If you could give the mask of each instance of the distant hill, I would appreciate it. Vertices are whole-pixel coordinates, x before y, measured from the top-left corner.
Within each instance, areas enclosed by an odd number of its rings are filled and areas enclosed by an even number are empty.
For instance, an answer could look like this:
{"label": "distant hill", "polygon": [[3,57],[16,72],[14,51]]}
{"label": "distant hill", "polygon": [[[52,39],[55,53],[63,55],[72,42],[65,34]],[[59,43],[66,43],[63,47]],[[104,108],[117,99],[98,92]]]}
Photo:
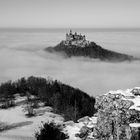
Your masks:
{"label": "distant hill", "polygon": [[98,45],[94,42],[87,41],[85,35],[83,37],[80,33],[80,35],[76,34],[78,33],[72,34],[72,32],[71,30],[69,34],[66,34],[66,40],[62,41],[57,45],[54,47],[49,47],[45,49],[47,51],[53,53],[53,52],[64,53],[67,57],[71,57],[73,56],[77,57],[80,56],[92,58],[97,59],[99,59],[103,61],[117,61],[115,62],[124,61],[130,61],[138,59],[134,57],[133,56],[121,53],[116,52],[102,48],[100,45]]}
{"label": "distant hill", "polygon": [[76,56],[80,56],[92,58],[99,59],[105,61],[124,61],[126,60],[131,61],[137,59],[132,56],[116,52],[105,49],[93,42],[89,42],[91,43],[84,47],[83,47],[72,45],[69,46],[65,45],[62,41],[61,43],[54,47],[49,47],[45,49],[47,51],[52,53],[54,52],[58,52],[63,53],[68,57]]}

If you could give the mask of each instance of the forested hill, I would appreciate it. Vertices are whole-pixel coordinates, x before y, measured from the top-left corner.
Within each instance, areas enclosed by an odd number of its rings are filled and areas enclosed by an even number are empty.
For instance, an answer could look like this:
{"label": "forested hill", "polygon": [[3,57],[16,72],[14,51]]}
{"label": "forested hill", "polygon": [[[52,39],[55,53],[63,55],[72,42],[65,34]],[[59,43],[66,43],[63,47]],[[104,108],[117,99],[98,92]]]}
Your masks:
{"label": "forested hill", "polygon": [[54,47],[49,47],[45,49],[47,51],[52,53],[54,52],[58,52],[63,53],[68,57],[73,57],[71,56],[79,57],[77,56],[86,57],[93,58],[102,60],[103,61],[117,61],[115,62],[124,61],[130,61],[135,60],[137,59],[132,56],[125,54],[120,53],[105,49],[93,42],[91,42],[88,44],[87,44],[83,47],[75,45],[66,45],[63,40],[62,42],[61,42],[57,45]]}
{"label": "forested hill", "polygon": [[88,116],[92,116],[95,112],[94,103],[95,105],[95,99],[84,92],[78,89],[72,87],[68,85],[62,83],[56,80],[51,80],[50,78],[46,79],[45,78],[35,77],[32,76],[28,78],[22,78],[14,82],[10,81],[3,83],[0,86],[0,103],[4,102],[9,102],[10,100],[14,100],[14,95],[18,93],[19,94],[22,96],[26,96],[27,93],[29,93],[34,96],[37,97],[37,100],[40,101],[44,102],[47,106],[52,106],[56,112],[56,113],[63,114],[66,120],[73,120],[75,121],[80,118],[87,115]]}

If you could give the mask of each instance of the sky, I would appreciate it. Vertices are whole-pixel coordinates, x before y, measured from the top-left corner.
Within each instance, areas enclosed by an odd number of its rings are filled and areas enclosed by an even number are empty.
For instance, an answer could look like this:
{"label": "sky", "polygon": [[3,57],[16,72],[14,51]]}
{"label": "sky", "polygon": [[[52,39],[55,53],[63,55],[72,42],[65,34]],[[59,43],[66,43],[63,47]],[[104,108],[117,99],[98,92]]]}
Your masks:
{"label": "sky", "polygon": [[81,28],[135,28],[139,28],[140,26],[140,0],[0,0],[0,27],[14,27],[45,28]]}

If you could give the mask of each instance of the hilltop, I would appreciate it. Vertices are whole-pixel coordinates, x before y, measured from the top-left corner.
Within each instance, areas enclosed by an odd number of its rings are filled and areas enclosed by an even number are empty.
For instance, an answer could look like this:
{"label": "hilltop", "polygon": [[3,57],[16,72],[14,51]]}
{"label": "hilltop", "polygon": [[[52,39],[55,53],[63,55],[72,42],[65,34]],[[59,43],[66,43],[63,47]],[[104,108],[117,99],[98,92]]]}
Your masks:
{"label": "hilltop", "polygon": [[106,49],[102,48],[101,46],[96,44],[95,42],[87,40],[85,35],[77,34],[75,31],[74,35],[71,30],[69,34],[66,34],[66,39],[62,41],[57,45],[54,47],[49,47],[45,49],[47,51],[52,53],[56,52],[60,53],[64,53],[67,57],[73,57],[71,56],[80,57],[87,57],[97,59],[99,59],[103,61],[130,61],[138,59],[134,57],[133,56],[116,52]]}

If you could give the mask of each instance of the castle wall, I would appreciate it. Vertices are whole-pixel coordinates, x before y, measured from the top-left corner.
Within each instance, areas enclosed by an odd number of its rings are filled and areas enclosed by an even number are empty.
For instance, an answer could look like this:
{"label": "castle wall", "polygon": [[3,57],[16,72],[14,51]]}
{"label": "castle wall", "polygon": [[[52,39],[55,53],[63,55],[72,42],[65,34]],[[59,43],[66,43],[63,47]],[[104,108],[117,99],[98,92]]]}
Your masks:
{"label": "castle wall", "polygon": [[82,37],[81,33],[79,36],[75,31],[75,35],[74,33],[73,35],[71,30],[69,34],[66,34],[66,39],[65,43],[68,45],[74,45],[78,46],[77,45],[84,46],[88,43],[87,42],[84,34]]}

